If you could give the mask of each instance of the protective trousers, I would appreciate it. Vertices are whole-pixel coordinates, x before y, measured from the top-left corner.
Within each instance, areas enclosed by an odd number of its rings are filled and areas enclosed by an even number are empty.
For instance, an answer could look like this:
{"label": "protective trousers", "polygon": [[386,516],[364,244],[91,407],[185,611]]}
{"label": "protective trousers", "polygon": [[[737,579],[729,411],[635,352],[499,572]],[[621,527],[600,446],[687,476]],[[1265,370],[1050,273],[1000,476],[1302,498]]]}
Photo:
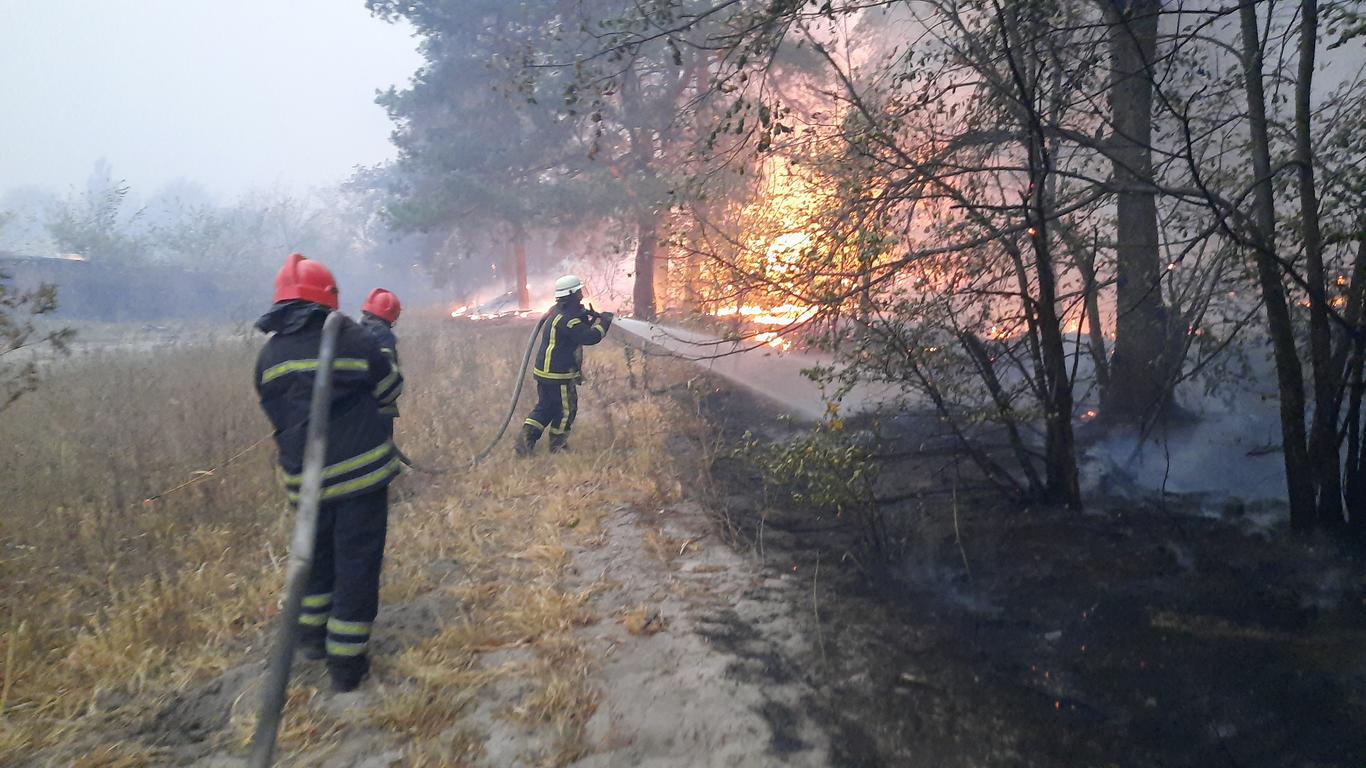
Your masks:
{"label": "protective trousers", "polygon": [[540,437],[541,432],[548,430],[553,437],[563,437],[569,433],[577,413],[577,386],[573,380],[548,380],[536,378],[538,401],[524,423],[535,431],[535,439]]}
{"label": "protective trousers", "polygon": [[314,555],[300,621],[304,634],[326,632],[326,649],[329,666],[346,667],[364,664],[370,636],[370,629],[378,610],[378,595],[383,554],[387,530],[388,490],[387,485],[373,492],[320,505]]}

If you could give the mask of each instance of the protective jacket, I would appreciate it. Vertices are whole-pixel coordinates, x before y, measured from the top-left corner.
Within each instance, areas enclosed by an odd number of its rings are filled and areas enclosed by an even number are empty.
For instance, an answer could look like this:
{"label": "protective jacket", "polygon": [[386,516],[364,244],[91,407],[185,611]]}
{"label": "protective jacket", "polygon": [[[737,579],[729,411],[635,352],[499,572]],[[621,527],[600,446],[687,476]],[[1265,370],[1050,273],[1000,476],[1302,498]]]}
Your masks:
{"label": "protective jacket", "polygon": [[[322,494],[323,502],[344,500],[387,486],[399,472],[400,463],[390,441],[390,420],[380,414],[380,407],[393,403],[402,391],[402,375],[367,330],[345,317],[338,335]],[[259,355],[254,378],[262,408],[274,426],[281,468],[289,501],[296,504],[300,487],[306,430],[323,324],[328,309],[309,302],[296,301],[278,304],[255,324],[260,330],[272,334]]]}
{"label": "protective jacket", "polygon": [[578,301],[562,301],[551,310],[551,316],[546,322],[539,349],[534,361],[533,375],[538,379],[548,381],[575,381],[580,375],[582,346],[594,345],[603,340],[611,321],[589,311]]}
{"label": "protective jacket", "polygon": [[[361,322],[362,327],[369,331],[378,343],[383,354],[387,355],[395,369],[399,366],[396,337],[393,332],[391,324],[372,314],[364,313]],[[381,414],[396,419],[399,415],[397,401],[380,407]]]}

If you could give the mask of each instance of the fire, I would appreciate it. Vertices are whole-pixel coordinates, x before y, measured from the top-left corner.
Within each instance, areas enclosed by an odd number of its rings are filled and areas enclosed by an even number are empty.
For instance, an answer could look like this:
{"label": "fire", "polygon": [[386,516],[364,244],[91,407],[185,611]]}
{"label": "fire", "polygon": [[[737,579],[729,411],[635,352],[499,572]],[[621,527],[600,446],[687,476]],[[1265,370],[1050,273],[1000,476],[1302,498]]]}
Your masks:
{"label": "fire", "polygon": [[538,317],[548,311],[554,304],[553,300],[538,309],[502,309],[498,311],[479,312],[479,307],[472,307],[468,305],[462,305],[451,310],[450,317],[454,319],[480,321],[513,318],[527,318]]}
{"label": "fire", "polygon": [[[750,323],[783,329],[811,318],[816,314],[817,309],[788,303],[768,308],[751,304],[719,308],[715,313],[715,317],[739,317]],[[763,331],[755,335],[754,340],[780,350],[789,350],[792,345],[791,341],[784,338],[785,330]]]}
{"label": "fire", "polygon": [[756,335],[755,340],[765,344],[776,349],[785,350],[790,349],[792,343],[785,339],[777,332],[764,332]]}
{"label": "fire", "polygon": [[778,326],[786,326],[807,320],[814,316],[817,310],[813,307],[804,307],[792,304],[784,304],[770,308],[766,308],[756,305],[745,305],[737,307],[727,307],[716,310],[715,316],[720,317],[740,316],[750,322],[761,325]]}

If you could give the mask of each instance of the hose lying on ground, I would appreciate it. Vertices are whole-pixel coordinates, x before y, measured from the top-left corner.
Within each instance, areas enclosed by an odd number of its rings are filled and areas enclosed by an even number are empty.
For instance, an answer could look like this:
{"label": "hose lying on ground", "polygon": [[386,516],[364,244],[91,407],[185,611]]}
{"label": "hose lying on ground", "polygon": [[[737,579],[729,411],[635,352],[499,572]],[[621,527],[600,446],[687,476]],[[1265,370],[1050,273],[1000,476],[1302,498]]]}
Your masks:
{"label": "hose lying on ground", "polygon": [[547,312],[538,321],[530,336],[520,368],[516,378],[508,411],[497,434],[485,449],[475,457],[470,466],[475,467],[488,457],[504,435],[515,413],[535,345],[540,333],[551,313]]}

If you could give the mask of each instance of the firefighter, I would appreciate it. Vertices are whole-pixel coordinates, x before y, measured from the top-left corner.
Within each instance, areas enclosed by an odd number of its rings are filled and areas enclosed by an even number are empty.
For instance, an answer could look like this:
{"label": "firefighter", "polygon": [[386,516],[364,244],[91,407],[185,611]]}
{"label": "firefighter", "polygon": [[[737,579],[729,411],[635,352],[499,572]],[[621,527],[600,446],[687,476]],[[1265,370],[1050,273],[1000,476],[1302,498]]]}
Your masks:
{"label": "firefighter", "polygon": [[551,452],[568,450],[568,435],[577,413],[577,384],[581,381],[582,347],[599,343],[605,336],[614,318],[611,312],[599,313],[582,305],[584,284],[574,275],[565,275],[555,281],[556,304],[550,312],[534,362],[533,375],[537,385],[538,402],[525,421],[515,449],[518,455],[529,455],[542,434],[548,430],[550,434],[548,447]]}
{"label": "firefighter", "polygon": [[[381,408],[394,403],[402,388],[402,375],[368,331],[344,317],[337,340],[326,454],[314,556],[301,616],[300,648],[309,659],[326,659],[334,691],[354,691],[370,668],[367,654],[371,625],[377,613],[379,580],[387,526],[388,487],[400,468]],[[259,356],[255,376],[261,406],[274,426],[280,467],[289,503],[296,506],[302,480],[302,464],[311,398],[324,318],[339,306],[336,281],[324,265],[292,253],[275,279],[274,306],[255,324],[270,335]]]}
{"label": "firefighter", "polygon": [[[375,288],[368,296],[363,304],[361,325],[372,334],[379,344],[382,353],[388,356],[393,366],[398,367],[397,341],[392,329],[401,314],[401,305],[397,296],[392,292],[382,288]],[[392,420],[400,416],[396,402],[381,407],[380,413],[390,418],[390,434],[392,438]]]}

